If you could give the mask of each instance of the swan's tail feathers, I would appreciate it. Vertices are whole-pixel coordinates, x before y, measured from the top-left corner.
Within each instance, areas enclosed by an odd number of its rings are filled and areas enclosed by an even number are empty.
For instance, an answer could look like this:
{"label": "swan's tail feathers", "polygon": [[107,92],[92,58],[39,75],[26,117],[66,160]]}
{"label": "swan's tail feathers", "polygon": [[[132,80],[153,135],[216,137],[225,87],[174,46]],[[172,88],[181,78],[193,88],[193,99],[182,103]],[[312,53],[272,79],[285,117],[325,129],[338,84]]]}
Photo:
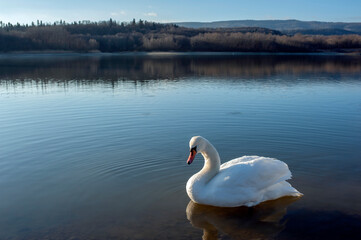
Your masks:
{"label": "swan's tail feathers", "polygon": [[290,194],[287,194],[289,196],[300,197],[304,195],[296,189],[289,183],[285,181],[284,187],[285,186],[286,193],[288,192]]}
{"label": "swan's tail feathers", "polygon": [[299,197],[303,196],[304,194],[295,189],[293,190],[296,192],[291,193],[290,196]]}
{"label": "swan's tail feathers", "polygon": [[266,200],[277,199],[284,196],[290,196],[299,197],[303,195],[302,193],[301,193],[293,187],[288,182],[284,181],[280,182],[279,182],[267,188],[264,192],[263,199]]}
{"label": "swan's tail feathers", "polygon": [[305,194],[298,192],[300,193],[296,193],[289,196],[300,198]]}

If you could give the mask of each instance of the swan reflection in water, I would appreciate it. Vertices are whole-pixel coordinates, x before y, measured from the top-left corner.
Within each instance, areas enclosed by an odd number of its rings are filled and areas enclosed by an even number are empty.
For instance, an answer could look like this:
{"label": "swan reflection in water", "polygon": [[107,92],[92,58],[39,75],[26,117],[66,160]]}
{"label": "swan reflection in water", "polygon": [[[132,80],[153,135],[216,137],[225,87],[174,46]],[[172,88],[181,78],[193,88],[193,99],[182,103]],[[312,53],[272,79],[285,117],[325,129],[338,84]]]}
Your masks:
{"label": "swan reflection in water", "polygon": [[278,235],[285,227],[285,221],[280,222],[287,212],[287,207],[292,203],[298,200],[301,197],[284,197],[279,199],[265,202],[253,207],[244,207],[226,208],[201,205],[190,201],[186,210],[187,217],[193,226],[199,228],[203,229],[203,240],[209,240],[218,239],[219,232],[229,236],[232,239],[271,239]]}

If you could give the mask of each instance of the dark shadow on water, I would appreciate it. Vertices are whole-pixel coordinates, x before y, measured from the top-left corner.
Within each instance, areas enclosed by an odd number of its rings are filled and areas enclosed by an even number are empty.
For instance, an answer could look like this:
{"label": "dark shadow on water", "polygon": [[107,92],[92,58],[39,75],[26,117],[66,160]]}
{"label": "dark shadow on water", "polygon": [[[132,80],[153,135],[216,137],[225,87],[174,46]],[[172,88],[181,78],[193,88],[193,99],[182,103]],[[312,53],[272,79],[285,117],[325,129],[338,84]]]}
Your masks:
{"label": "dark shadow on water", "polygon": [[341,239],[356,240],[361,239],[361,215],[352,214],[348,214],[338,211],[327,211],[303,209],[299,209],[299,210],[288,213],[286,217],[287,219],[286,228],[277,237],[277,239],[287,240],[288,239],[302,240],[307,239],[318,239],[337,240]]}
{"label": "dark shadow on water", "polygon": [[224,234],[232,239],[268,239],[273,238],[279,234],[285,227],[285,222],[281,220],[286,215],[288,206],[299,199],[295,197],[285,197],[280,199],[266,202],[252,208],[246,207],[228,208],[224,208],[202,205],[190,201],[186,209],[187,217],[193,226],[203,229],[203,240],[209,240],[218,239],[218,234]]}

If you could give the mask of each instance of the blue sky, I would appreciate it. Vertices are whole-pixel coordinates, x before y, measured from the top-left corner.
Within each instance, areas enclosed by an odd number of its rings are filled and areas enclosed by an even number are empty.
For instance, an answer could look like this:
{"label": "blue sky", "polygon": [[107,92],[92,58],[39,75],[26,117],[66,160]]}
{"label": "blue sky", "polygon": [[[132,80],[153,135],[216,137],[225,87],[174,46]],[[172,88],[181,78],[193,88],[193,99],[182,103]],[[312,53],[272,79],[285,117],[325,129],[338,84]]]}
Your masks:
{"label": "blue sky", "polygon": [[260,20],[277,19],[289,19],[329,21],[361,22],[361,0],[302,0],[219,0],[181,0],[177,1],[153,0],[128,0],[124,1],[120,0],[99,0],[95,1],[85,0],[59,0],[55,1],[47,0],[0,0],[0,21],[16,23],[30,23],[38,19],[47,22],[53,22],[61,19],[70,22],[70,21],[89,20],[93,21],[106,20],[110,18],[119,21],[129,21],[133,19],[142,19],[159,22],[194,21],[210,21],[231,20],[254,19]]}

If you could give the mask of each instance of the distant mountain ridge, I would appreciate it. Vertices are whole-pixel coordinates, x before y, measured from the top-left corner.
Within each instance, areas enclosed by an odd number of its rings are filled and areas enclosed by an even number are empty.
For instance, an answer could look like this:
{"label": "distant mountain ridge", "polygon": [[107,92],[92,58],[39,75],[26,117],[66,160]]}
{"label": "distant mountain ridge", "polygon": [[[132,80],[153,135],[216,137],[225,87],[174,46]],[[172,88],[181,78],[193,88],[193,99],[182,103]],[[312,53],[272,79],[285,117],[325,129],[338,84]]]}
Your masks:
{"label": "distant mountain ridge", "polygon": [[346,34],[351,33],[361,34],[361,22],[332,22],[310,21],[305,21],[295,20],[235,20],[225,21],[203,22],[175,22],[174,24],[184,27],[193,28],[226,28],[249,27],[258,27],[271,29],[276,30],[283,32],[294,32],[308,30],[312,30],[316,34],[318,30],[326,32],[329,34],[334,30],[335,34]]}

